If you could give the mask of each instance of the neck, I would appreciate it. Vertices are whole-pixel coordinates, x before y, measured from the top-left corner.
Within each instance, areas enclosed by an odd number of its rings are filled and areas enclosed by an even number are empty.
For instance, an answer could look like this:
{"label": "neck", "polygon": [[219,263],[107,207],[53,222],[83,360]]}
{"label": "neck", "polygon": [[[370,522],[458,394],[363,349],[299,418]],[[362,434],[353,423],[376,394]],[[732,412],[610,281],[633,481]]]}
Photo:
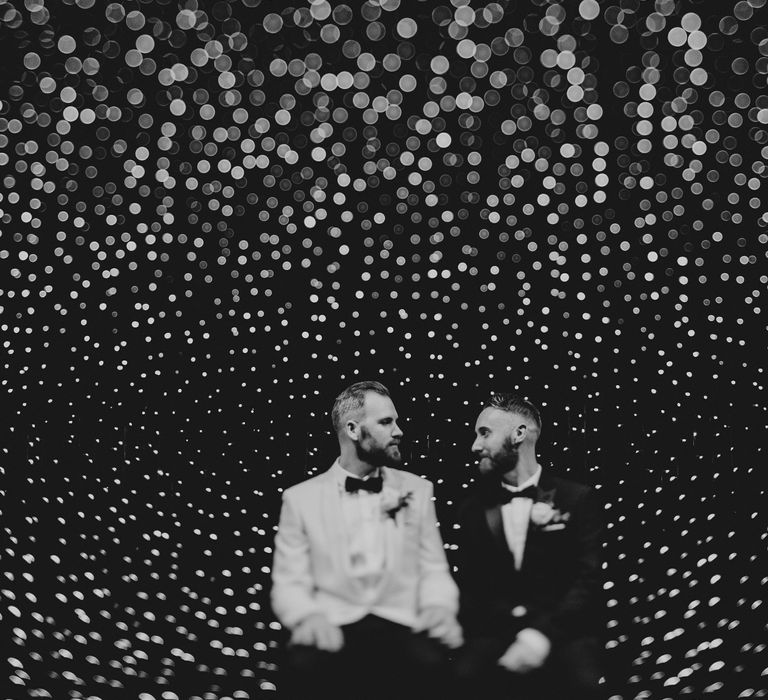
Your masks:
{"label": "neck", "polygon": [[513,486],[518,486],[535,474],[539,467],[535,454],[523,454],[521,453],[515,466],[504,474],[502,478],[505,482]]}
{"label": "neck", "polygon": [[360,459],[357,454],[354,445],[342,445],[339,459],[340,467],[360,478],[363,478],[373,473],[378,467]]}

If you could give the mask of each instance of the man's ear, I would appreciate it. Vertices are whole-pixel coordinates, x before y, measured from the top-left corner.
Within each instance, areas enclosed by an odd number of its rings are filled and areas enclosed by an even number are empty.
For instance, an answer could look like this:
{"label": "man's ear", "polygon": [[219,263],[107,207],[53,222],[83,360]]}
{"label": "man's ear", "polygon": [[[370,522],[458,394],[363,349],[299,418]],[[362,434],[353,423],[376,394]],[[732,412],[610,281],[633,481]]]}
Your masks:
{"label": "man's ear", "polygon": [[527,425],[523,424],[519,424],[515,429],[514,436],[515,434],[515,442],[519,444],[523,442],[528,434],[528,430]]}
{"label": "man's ear", "polygon": [[353,441],[358,441],[359,437],[359,424],[357,421],[349,420],[345,425],[345,430],[347,437]]}

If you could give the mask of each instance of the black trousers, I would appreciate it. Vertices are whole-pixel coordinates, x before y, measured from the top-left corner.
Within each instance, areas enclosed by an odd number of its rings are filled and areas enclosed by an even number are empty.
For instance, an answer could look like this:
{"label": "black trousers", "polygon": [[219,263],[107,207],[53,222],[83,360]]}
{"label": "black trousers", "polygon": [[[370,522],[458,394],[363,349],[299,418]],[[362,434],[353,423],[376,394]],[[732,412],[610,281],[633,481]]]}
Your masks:
{"label": "black trousers", "polygon": [[542,668],[525,674],[511,673],[497,664],[498,660],[504,653],[513,639],[496,636],[477,636],[469,639],[458,652],[453,667],[455,682],[455,694],[468,700],[552,700],[604,700],[605,694],[598,685],[601,674],[601,662],[600,646],[597,639],[589,637],[572,640],[553,647],[549,657]]}
{"label": "black trousers", "polygon": [[344,646],[340,651],[332,653],[306,646],[289,645],[286,651],[286,660],[280,682],[280,698],[292,700],[309,700],[327,698],[335,700],[421,700],[432,698],[447,698],[451,696],[451,677],[446,648],[423,633],[414,634],[410,628],[373,616],[369,615],[359,621],[342,627]]}

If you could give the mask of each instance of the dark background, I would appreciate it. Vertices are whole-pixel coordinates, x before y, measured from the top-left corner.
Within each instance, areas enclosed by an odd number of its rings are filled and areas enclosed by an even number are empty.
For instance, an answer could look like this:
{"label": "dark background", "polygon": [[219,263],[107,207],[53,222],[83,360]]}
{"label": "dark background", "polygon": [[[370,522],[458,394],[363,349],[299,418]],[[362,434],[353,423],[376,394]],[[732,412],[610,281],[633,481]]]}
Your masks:
{"label": "dark background", "polygon": [[[765,431],[766,149],[768,46],[764,0],[721,4],[687,1],[436,3],[394,1],[289,6],[273,2],[124,2],[15,0],[0,3],[0,332],[2,373],[0,629],[9,660],[0,676],[6,698],[278,698],[281,632],[268,607],[271,549],[282,489],[328,467],[336,455],[328,412],[337,393],[354,380],[377,378],[390,388],[406,432],[407,469],[436,481],[437,508],[449,554],[457,504],[473,476],[472,429],[480,406],[491,390],[518,390],[543,407],[542,463],[599,488],[606,506],[607,695],[618,698],[766,697],[764,450]],[[355,78],[353,87],[334,87],[343,70]],[[414,19],[416,35],[399,22]]]}

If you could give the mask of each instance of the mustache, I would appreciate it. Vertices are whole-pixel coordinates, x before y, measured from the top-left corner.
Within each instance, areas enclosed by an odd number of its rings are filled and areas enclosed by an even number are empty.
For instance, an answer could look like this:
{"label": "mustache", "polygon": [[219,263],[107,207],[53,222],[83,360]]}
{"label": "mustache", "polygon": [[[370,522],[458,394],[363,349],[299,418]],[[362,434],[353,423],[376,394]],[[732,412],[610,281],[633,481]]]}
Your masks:
{"label": "mustache", "polygon": [[476,461],[479,466],[484,462],[488,465],[494,473],[504,472],[514,467],[517,463],[520,457],[520,448],[522,443],[514,443],[507,441],[495,454],[484,450],[476,454]]}
{"label": "mustache", "polygon": [[520,452],[521,443],[516,443],[505,447],[504,451],[500,453],[497,452],[495,455],[485,451],[475,453],[476,460],[487,459],[495,460],[500,457],[503,458],[512,454],[516,454]]}

